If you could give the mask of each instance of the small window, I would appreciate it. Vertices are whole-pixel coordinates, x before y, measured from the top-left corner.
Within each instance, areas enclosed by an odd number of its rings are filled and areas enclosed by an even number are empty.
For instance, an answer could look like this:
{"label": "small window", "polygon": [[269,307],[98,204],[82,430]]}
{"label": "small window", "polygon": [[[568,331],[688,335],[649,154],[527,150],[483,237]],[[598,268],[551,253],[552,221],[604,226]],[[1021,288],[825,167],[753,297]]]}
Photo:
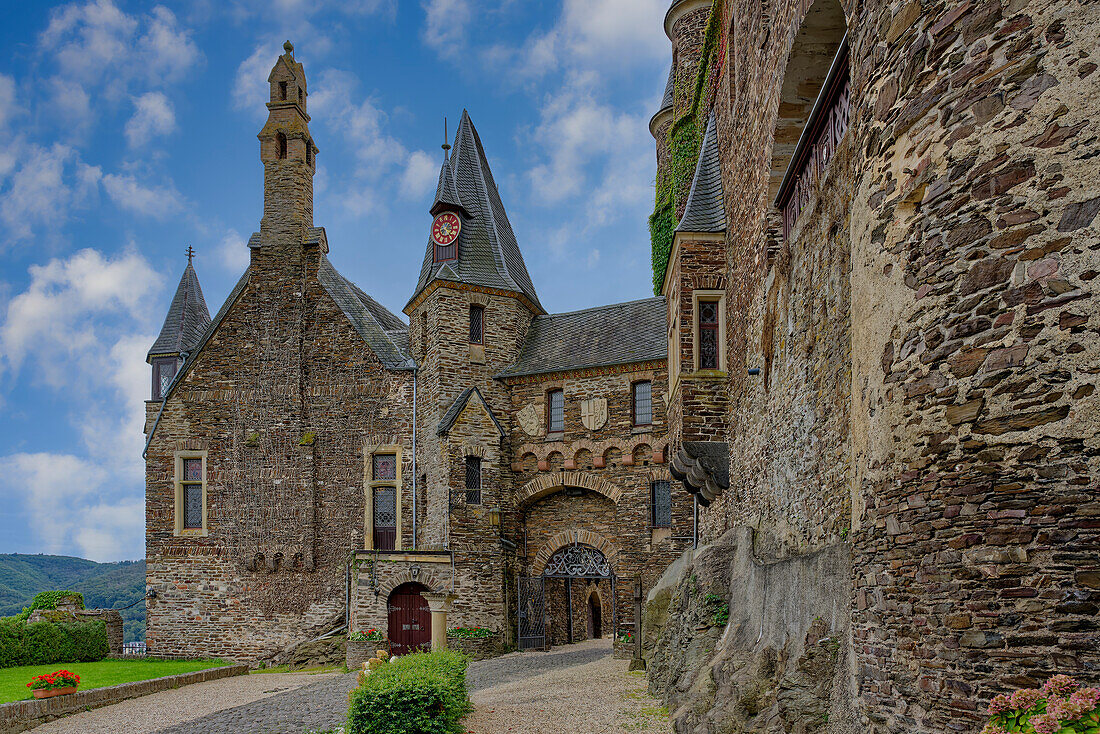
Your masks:
{"label": "small window", "polygon": [[468,456],[465,460],[465,475],[466,497],[466,504],[481,504],[482,472],[482,458],[474,456]]}
{"label": "small window", "polygon": [[633,383],[633,424],[636,426],[647,426],[652,425],[653,420],[652,407],[652,394],[650,381],[640,381]]}
{"label": "small window", "polygon": [[392,481],[396,480],[397,470],[397,462],[395,454],[375,454],[373,457],[373,481]]}
{"label": "small window", "polygon": [[159,358],[153,360],[153,372],[152,395],[152,400],[160,400],[165,397],[177,371],[177,362],[176,358]]}
{"label": "small window", "polygon": [[437,263],[454,260],[457,258],[457,241],[445,246],[436,243],[434,249],[434,262]]}
{"label": "small window", "polygon": [[313,144],[311,140],[306,140],[306,161],[307,165],[312,165],[313,148]]}
{"label": "small window", "polygon": [[427,354],[429,337],[428,316],[427,312],[425,310],[421,315],[421,357],[425,358]]}
{"label": "small window", "polygon": [[657,480],[652,482],[651,487],[652,497],[651,501],[652,511],[652,526],[656,528],[671,527],[671,483],[666,480]]}
{"label": "small window", "polygon": [[394,550],[396,546],[397,508],[395,487],[386,486],[373,488],[373,549],[378,550]]}
{"label": "small window", "polygon": [[277,159],[287,159],[287,140],[284,134],[280,132],[276,136]]}
{"label": "small window", "polygon": [[300,105],[304,104],[304,95],[303,91],[299,86],[298,91],[298,101]]}
{"label": "small window", "polygon": [[559,433],[564,431],[564,397],[563,390],[553,390],[548,393],[547,402],[547,427],[548,433]]}
{"label": "small window", "polygon": [[714,300],[698,301],[698,318],[699,352],[698,359],[699,369],[719,369],[719,356],[720,352],[719,337],[719,302]]}
{"label": "small window", "polygon": [[176,454],[175,465],[175,514],[174,523],[176,535],[191,534],[195,531],[206,532],[206,512],[205,501],[206,479],[205,452],[182,452]]}
{"label": "small window", "polygon": [[484,307],[479,305],[472,305],[470,308],[470,330],[469,339],[471,344],[483,344],[484,314]]}
{"label": "small window", "polygon": [[279,86],[280,100],[285,102],[287,99],[288,87],[287,82],[283,81],[279,82]]}

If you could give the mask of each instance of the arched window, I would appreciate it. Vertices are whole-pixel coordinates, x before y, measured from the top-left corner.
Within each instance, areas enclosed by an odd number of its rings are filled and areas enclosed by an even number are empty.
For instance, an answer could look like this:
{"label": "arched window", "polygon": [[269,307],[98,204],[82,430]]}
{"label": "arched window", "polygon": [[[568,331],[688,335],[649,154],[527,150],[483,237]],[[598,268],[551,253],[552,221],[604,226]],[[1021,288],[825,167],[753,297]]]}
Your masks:
{"label": "arched window", "polygon": [[[788,56],[778,102],[779,113],[773,138],[769,196],[773,198],[776,208],[771,219],[774,228],[781,222],[782,236],[787,237],[807,197],[808,190],[818,179],[847,128],[849,96],[846,18],[838,0],[816,0],[809,9],[793,42]],[[780,232],[772,232],[769,237],[769,248],[779,242]]]}
{"label": "arched window", "polygon": [[276,136],[277,159],[287,159],[287,140],[284,134],[280,132]]}

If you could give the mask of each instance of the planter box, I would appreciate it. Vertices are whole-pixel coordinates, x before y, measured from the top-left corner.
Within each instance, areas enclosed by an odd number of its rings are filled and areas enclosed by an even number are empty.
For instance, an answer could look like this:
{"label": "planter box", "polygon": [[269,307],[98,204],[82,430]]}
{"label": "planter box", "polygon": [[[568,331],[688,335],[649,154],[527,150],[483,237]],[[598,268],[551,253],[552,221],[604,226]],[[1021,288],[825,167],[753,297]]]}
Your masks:
{"label": "planter box", "polygon": [[37,689],[33,690],[33,697],[36,699],[42,699],[71,694],[77,692],[77,687],[70,687],[55,689]]}
{"label": "planter box", "polygon": [[489,637],[475,638],[464,638],[448,636],[447,641],[448,649],[466,654],[474,661],[482,660],[502,655],[512,651],[499,634],[495,634]]}

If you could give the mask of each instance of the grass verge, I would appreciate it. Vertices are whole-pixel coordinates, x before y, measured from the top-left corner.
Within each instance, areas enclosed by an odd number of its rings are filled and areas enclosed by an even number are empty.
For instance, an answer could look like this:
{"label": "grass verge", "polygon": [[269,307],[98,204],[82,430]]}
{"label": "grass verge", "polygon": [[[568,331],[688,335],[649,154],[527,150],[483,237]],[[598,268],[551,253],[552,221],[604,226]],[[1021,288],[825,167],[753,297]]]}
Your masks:
{"label": "grass verge", "polygon": [[96,662],[24,666],[0,669],[0,703],[33,698],[32,690],[25,686],[33,676],[51,673],[58,670],[68,670],[80,676],[79,690],[91,689],[220,667],[229,664],[220,660],[189,661],[128,659],[124,660],[105,660]]}

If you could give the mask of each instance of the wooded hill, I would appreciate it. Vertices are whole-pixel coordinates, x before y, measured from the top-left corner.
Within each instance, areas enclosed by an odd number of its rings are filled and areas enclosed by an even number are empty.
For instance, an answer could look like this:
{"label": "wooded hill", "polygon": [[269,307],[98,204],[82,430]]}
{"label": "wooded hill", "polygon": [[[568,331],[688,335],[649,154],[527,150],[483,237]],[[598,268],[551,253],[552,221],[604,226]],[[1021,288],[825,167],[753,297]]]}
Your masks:
{"label": "wooded hill", "polygon": [[124,623],[125,642],[145,640],[145,606],[142,600],[145,589],[145,560],[102,563],[73,557],[49,555],[0,554],[0,617],[18,614],[40,591],[69,590],[83,593],[87,608],[108,608],[121,609],[137,602],[134,606],[121,611]]}

